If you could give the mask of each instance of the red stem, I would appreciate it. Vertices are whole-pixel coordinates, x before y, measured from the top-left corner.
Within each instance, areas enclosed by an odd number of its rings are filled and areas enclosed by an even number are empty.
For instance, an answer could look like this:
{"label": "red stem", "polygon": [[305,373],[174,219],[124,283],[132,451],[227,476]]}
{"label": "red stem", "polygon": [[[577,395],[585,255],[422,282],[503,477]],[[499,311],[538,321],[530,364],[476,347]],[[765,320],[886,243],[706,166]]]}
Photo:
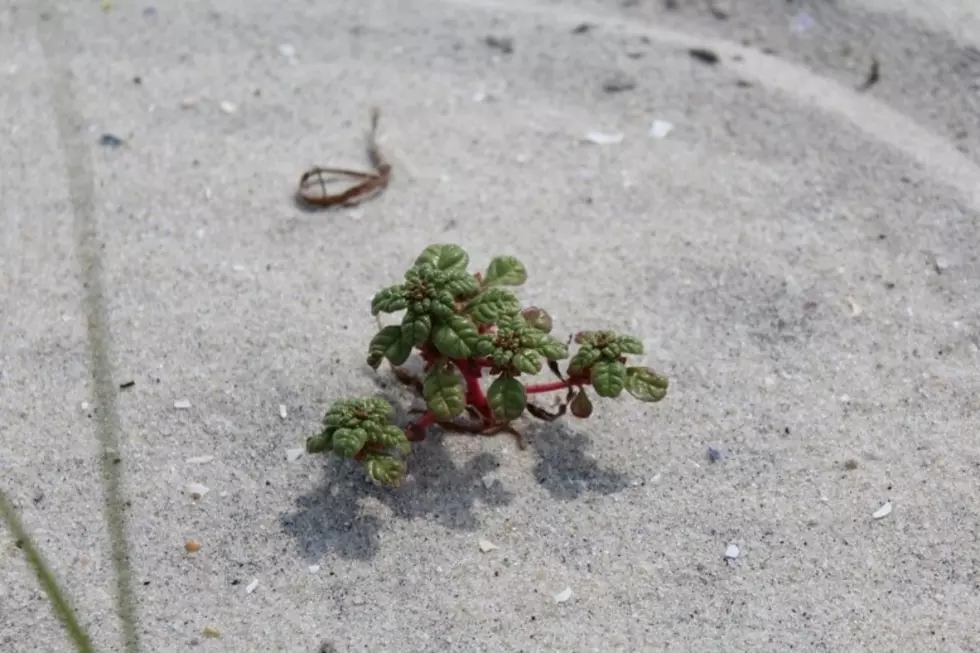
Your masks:
{"label": "red stem", "polygon": [[482,372],[482,368],[477,362],[463,359],[452,359],[453,364],[459,369],[465,381],[467,390],[466,403],[472,406],[487,420],[492,420],[492,414],[481,384]]}
{"label": "red stem", "polygon": [[535,394],[549,392],[566,389],[569,387],[584,384],[580,381],[564,380],[525,386],[525,390],[527,394]]}

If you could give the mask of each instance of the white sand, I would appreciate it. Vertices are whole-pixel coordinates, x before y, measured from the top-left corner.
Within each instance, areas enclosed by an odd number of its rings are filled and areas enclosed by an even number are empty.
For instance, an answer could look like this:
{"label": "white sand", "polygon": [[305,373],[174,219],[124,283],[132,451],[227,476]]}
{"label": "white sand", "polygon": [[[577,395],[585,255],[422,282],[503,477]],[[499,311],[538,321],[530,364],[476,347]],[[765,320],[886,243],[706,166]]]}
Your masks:
{"label": "white sand", "polygon": [[[69,3],[37,27],[33,4],[0,8],[0,316],[1,476],[103,652],[121,650],[98,464],[99,428],[118,424],[142,651],[315,651],[327,639],[339,651],[597,651],[979,651],[978,464],[980,177],[974,63],[968,36],[942,37],[943,22],[826,3],[733,2],[729,20],[717,20],[698,2],[668,13],[659,2],[484,2],[480,0],[326,2],[213,0],[207,3],[126,4]],[[671,376],[671,393],[662,404],[598,401],[593,419],[527,428],[530,449],[518,452],[512,439],[448,436],[417,446],[410,460],[413,483],[397,492],[370,488],[359,469],[330,459],[295,455],[332,400],[379,390],[362,361],[375,326],[367,301],[431,242],[459,242],[480,266],[496,253],[517,254],[531,271],[522,296],[553,311],[559,333],[596,327],[632,331],[648,343],[648,360]],[[382,107],[381,142],[396,167],[387,193],[350,211],[303,213],[290,200],[298,175],[312,164],[364,167],[363,130],[371,104]],[[71,650],[18,550],[6,539],[0,545],[0,651],[12,653]],[[107,420],[96,390],[128,381]],[[881,83],[857,93],[874,53],[881,60]],[[711,67],[686,54],[696,44],[714,49],[722,61]],[[584,140],[589,131],[622,132],[621,143],[600,146]],[[632,78],[636,88],[611,95],[601,88],[613,76]],[[487,34],[513,38],[511,55],[486,47]],[[789,25],[803,9],[817,26],[795,36]],[[106,316],[112,339],[104,343],[88,317]],[[83,287],[101,271],[104,306]],[[98,375],[92,352],[107,354],[113,378]],[[647,134],[654,119],[675,125],[663,140]],[[117,149],[98,146],[104,131],[127,141]],[[72,98],[59,67],[69,62],[75,78]],[[184,490],[193,483],[211,490],[195,501]]]}

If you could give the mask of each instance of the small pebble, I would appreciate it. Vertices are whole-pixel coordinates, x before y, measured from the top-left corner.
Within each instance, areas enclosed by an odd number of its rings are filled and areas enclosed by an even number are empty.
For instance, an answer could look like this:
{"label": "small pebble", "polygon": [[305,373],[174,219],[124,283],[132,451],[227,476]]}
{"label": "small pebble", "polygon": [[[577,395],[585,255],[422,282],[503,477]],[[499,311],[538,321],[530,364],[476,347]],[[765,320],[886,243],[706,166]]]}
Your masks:
{"label": "small pebble", "polygon": [[499,547],[491,542],[485,539],[479,539],[479,548],[483,553],[487,553],[491,551],[499,549]]}
{"label": "small pebble", "polygon": [[316,573],[320,570],[321,566],[316,564],[312,565],[310,565],[308,569],[310,573]]}
{"label": "small pebble", "polygon": [[855,459],[850,459],[846,461],[843,466],[845,470],[852,471],[857,469],[859,465],[858,461]]}
{"label": "small pebble", "polygon": [[511,54],[514,50],[514,40],[510,37],[489,35],[485,39],[485,44],[489,47],[496,49],[505,54]]}
{"label": "small pebble", "polygon": [[185,490],[193,499],[198,500],[204,497],[208,493],[210,492],[210,488],[200,483],[191,483],[186,486]]}
{"label": "small pebble", "polygon": [[291,60],[295,59],[296,55],[296,50],[294,46],[290,44],[286,43],[287,44],[280,44],[278,47],[279,53],[283,56]]}
{"label": "small pebble", "polygon": [[657,139],[663,139],[674,129],[674,125],[668,121],[662,120],[654,120],[651,125],[649,132],[650,136]]}
{"label": "small pebble", "polygon": [[256,578],[251,581],[246,588],[246,594],[252,594],[259,585],[259,580]]}
{"label": "small pebble", "polygon": [[183,410],[184,409],[189,409],[191,406],[191,402],[186,399],[179,399],[174,402],[174,408]]}
{"label": "small pebble", "polygon": [[197,552],[201,547],[200,541],[192,540],[187,540],[184,545],[185,551],[189,553]]}
{"label": "small pebble", "polygon": [[595,131],[591,131],[586,134],[586,139],[590,142],[600,145],[618,144],[623,141],[624,135],[618,132],[610,133]]}
{"label": "small pebble", "polygon": [[279,408],[279,412],[280,416],[283,420],[287,418],[287,409],[286,405],[280,403]]}
{"label": "small pebble", "polygon": [[305,451],[303,448],[291,448],[286,450],[286,458],[288,462],[294,462],[298,460],[302,456]]}
{"label": "small pebble", "polygon": [[892,510],[892,506],[891,502],[885,502],[878,510],[873,513],[872,517],[877,520],[885,517],[891,514]]}
{"label": "small pebble", "polygon": [[114,149],[120,147],[124,144],[124,140],[110,133],[103,133],[100,137],[99,144],[104,147],[108,147]]}
{"label": "small pebble", "polygon": [[636,87],[636,81],[627,75],[621,73],[613,76],[608,79],[603,83],[602,88],[604,92],[611,94],[619,93],[635,89]]}
{"label": "small pebble", "polygon": [[709,446],[708,449],[708,458],[712,463],[720,461],[722,458],[722,454],[720,450],[714,448]]}
{"label": "small pebble", "polygon": [[553,595],[555,602],[560,604],[566,602],[571,598],[572,594],[572,590],[568,587],[563,590]]}
{"label": "small pebble", "polygon": [[740,554],[740,550],[738,546],[734,544],[729,544],[725,551],[725,557],[730,560],[735,560]]}
{"label": "small pebble", "polygon": [[197,99],[193,97],[186,97],[181,100],[180,106],[184,109],[189,109],[193,107],[197,104]]}
{"label": "small pebble", "polygon": [[203,455],[201,456],[193,457],[186,460],[186,463],[191,464],[205,464],[210,462],[214,460],[214,455]]}
{"label": "small pebble", "polygon": [[206,627],[203,631],[204,637],[209,638],[218,638],[222,635],[220,633],[217,629],[210,627]]}
{"label": "small pebble", "polygon": [[229,101],[223,101],[219,105],[222,112],[229,114],[234,114],[237,110],[237,106],[233,103]]}

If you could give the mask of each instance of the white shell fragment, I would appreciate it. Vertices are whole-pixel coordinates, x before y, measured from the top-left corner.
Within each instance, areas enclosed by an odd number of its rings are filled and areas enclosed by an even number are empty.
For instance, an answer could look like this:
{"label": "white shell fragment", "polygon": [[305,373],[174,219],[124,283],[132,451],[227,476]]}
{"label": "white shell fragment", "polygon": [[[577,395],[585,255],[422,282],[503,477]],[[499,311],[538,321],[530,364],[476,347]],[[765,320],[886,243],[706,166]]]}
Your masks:
{"label": "white shell fragment", "polygon": [[200,483],[191,483],[186,486],[185,490],[193,499],[197,500],[203,498],[206,494],[210,492],[210,488]]}
{"label": "white shell fragment", "polygon": [[294,462],[300,458],[304,454],[304,449],[300,448],[291,448],[286,450],[286,458],[288,462]]}
{"label": "white shell fragment", "polygon": [[479,547],[482,553],[487,553],[494,550],[500,549],[499,547],[488,540],[484,539],[479,539]]}
{"label": "white shell fragment", "polygon": [[622,142],[624,135],[618,132],[610,133],[595,131],[591,131],[586,134],[586,139],[594,144],[605,145],[616,144]]}
{"label": "white shell fragment", "polygon": [[654,120],[649,131],[650,136],[657,139],[663,139],[674,129],[674,125],[668,121],[662,120]]}
{"label": "white shell fragment", "polygon": [[174,408],[183,410],[191,408],[191,402],[186,399],[179,399],[174,402]]}
{"label": "white shell fragment", "polygon": [[881,519],[891,514],[892,510],[892,506],[891,502],[885,502],[878,510],[873,513],[872,517],[877,520],[877,519]]}
{"label": "white shell fragment", "polygon": [[237,106],[233,103],[229,101],[223,101],[219,104],[221,111],[227,114],[234,114],[237,110]]}
{"label": "white shell fragment", "polygon": [[248,585],[245,589],[247,595],[253,593],[259,584],[259,580],[255,577]]}
{"label": "white shell fragment", "polygon": [[737,559],[740,554],[740,550],[738,546],[734,544],[729,544],[726,549],[725,553],[725,557],[730,560]]}
{"label": "white shell fragment", "polygon": [[553,595],[555,602],[560,604],[566,602],[571,598],[572,594],[572,590],[568,587],[563,590]]}
{"label": "white shell fragment", "polygon": [[212,455],[203,455],[201,456],[193,457],[186,460],[186,463],[191,464],[205,464],[213,461],[215,457]]}

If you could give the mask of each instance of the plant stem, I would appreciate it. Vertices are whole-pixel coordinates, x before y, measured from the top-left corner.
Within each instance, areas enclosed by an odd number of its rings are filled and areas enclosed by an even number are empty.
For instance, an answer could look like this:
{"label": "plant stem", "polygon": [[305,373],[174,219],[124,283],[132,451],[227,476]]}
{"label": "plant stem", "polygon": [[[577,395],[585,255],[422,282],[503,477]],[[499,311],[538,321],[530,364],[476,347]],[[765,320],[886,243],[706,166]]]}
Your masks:
{"label": "plant stem", "polygon": [[79,653],[93,653],[92,644],[87,634],[78,621],[74,611],[60,589],[54,575],[35,546],[34,542],[22,524],[16,511],[4,493],[0,490],[0,514],[10,530],[23,549],[36,576]]}
{"label": "plant stem", "polygon": [[492,414],[481,384],[482,372],[480,365],[473,361],[465,360],[458,360],[454,359],[453,362],[461,372],[466,383],[467,392],[466,403],[472,406],[487,420],[492,420]]}
{"label": "plant stem", "polygon": [[562,381],[557,381],[546,383],[525,386],[525,390],[527,394],[535,394],[555,391],[565,389],[574,385],[582,385],[582,382],[574,382],[570,380],[566,380]]}

